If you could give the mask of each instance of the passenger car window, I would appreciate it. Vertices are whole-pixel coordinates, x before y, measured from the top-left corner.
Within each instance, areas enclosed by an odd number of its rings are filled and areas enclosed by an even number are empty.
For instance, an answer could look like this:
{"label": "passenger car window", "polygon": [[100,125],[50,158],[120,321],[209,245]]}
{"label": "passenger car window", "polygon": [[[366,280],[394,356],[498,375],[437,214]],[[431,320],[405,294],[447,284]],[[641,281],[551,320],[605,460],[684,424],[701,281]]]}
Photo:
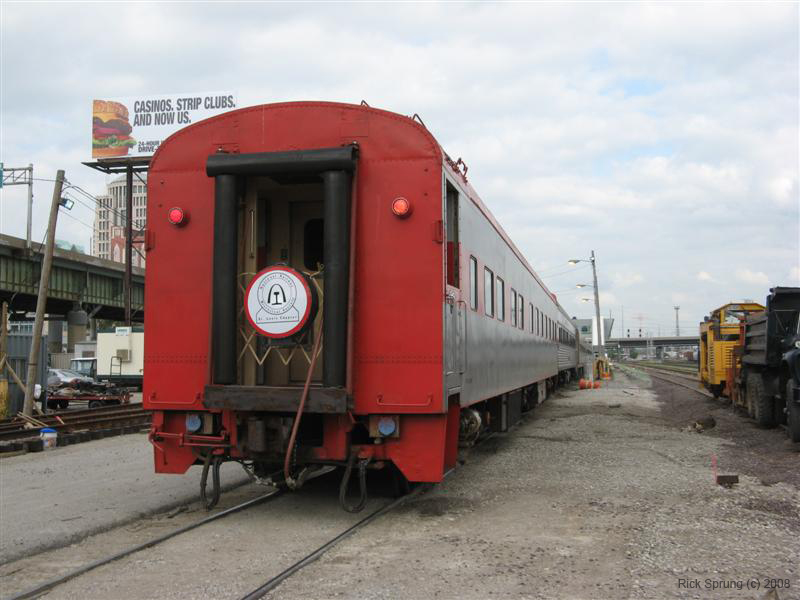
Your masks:
{"label": "passenger car window", "polygon": [[519,327],[524,330],[524,325],[525,321],[524,314],[525,316],[524,307],[524,297],[521,295],[519,295],[518,303],[519,313]]}
{"label": "passenger car window", "polygon": [[517,326],[517,295],[514,289],[511,287],[510,294],[510,321],[513,326]]}
{"label": "passenger car window", "polygon": [[505,305],[504,286],[504,282],[502,278],[498,277],[496,278],[497,306],[497,316],[500,321],[504,320],[505,316]]}
{"label": "passenger car window", "polygon": [[495,312],[494,307],[494,275],[492,271],[485,266],[484,273],[484,290],[485,314],[493,317]]}
{"label": "passenger car window", "polygon": [[477,275],[478,271],[477,260],[471,256],[470,259],[470,305],[473,310],[477,310],[478,300],[478,286]]}

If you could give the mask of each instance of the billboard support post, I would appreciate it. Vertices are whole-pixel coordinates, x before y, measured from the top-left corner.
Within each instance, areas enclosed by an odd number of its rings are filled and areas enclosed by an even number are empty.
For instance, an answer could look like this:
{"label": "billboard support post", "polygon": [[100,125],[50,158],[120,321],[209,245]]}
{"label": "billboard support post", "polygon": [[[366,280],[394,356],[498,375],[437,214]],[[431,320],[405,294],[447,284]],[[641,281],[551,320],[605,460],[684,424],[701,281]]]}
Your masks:
{"label": "billboard support post", "polygon": [[128,327],[132,324],[132,314],[131,310],[132,298],[132,264],[133,242],[132,226],[133,200],[133,165],[129,162],[126,168],[126,221],[125,226],[126,230],[125,253],[124,303],[125,317],[125,322]]}

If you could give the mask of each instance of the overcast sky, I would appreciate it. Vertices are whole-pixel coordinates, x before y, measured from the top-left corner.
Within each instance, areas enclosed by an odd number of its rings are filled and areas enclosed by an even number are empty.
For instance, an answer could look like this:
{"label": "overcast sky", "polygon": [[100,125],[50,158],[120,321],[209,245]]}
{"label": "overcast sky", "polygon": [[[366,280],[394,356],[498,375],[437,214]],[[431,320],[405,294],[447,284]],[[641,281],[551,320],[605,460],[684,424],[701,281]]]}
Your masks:
{"label": "overcast sky", "polygon": [[[574,284],[591,283],[591,271],[582,265],[570,269],[565,262],[596,251],[603,315],[623,316],[626,329],[674,334],[674,304],[679,304],[683,332],[693,332],[704,313],[726,302],[748,298],[763,302],[770,285],[800,285],[798,154],[798,3],[520,4],[377,4],[133,3],[4,3],[0,4],[2,26],[0,158],[8,166],[35,165],[34,239],[43,239],[55,170],[65,168],[67,180],[100,195],[105,189],[105,177],[80,164],[90,157],[90,101],[95,98],[224,90],[236,92],[240,106],[295,100],[361,101],[402,114],[418,113],[449,154],[467,161],[471,183],[571,315],[591,316],[590,289],[576,290]],[[25,236],[25,187],[2,190],[0,232]],[[89,246],[93,213],[80,203],[59,221],[57,237]]]}

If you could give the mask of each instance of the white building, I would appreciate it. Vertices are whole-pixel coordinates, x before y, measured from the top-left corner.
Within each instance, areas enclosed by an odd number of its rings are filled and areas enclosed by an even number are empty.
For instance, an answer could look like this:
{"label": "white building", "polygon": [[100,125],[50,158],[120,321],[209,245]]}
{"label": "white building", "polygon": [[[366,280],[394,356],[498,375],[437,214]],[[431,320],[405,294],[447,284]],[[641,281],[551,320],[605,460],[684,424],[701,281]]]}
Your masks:
{"label": "white building", "polygon": [[[120,176],[107,184],[107,194],[98,197],[98,204],[95,209],[94,231],[92,243],[92,256],[125,263],[124,243],[126,210],[126,176]],[[133,215],[134,251],[132,259],[133,266],[145,267],[144,248],[142,243],[143,234],[146,224],[146,184],[134,175],[133,184]],[[139,175],[146,181],[146,174]]]}
{"label": "white building", "polygon": [[[586,344],[590,344],[594,347],[598,347],[598,331],[595,325],[597,318],[593,317],[589,319],[572,319],[578,329],[580,337]],[[601,321],[603,325],[601,333],[601,344],[605,345],[606,341],[611,338],[611,333],[615,319],[608,317],[601,317]]]}

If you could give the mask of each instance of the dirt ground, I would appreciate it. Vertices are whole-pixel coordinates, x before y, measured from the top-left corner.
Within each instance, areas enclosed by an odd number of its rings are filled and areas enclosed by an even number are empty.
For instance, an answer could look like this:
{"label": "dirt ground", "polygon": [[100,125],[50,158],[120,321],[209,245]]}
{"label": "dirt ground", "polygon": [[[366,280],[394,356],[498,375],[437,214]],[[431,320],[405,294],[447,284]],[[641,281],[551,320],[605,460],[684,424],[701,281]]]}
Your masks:
{"label": "dirt ground", "polygon": [[739,411],[734,411],[724,398],[712,399],[656,379],[652,379],[652,385],[661,403],[661,416],[668,422],[680,427],[697,420],[710,416],[714,418],[716,425],[702,434],[716,438],[732,440],[733,444],[725,447],[719,458],[734,472],[746,474],[759,479],[765,486],[785,481],[800,489],[800,445],[792,443],[779,427],[772,430],[760,428]]}
{"label": "dirt ground", "polygon": [[[800,497],[796,477],[800,455],[779,430],[760,430],[687,390],[679,391],[643,376],[619,372],[613,383],[598,391],[571,390],[555,395],[506,434],[497,435],[462,454],[464,464],[439,485],[355,534],[271,593],[272,598],[573,598],[577,599],[660,598],[800,598]],[[239,598],[359,518],[340,511],[336,502],[337,478],[328,476],[298,493],[226,518],[82,576],[48,593],[47,598]],[[88,539],[81,543],[0,566],[0,583],[4,597],[107,553],[204,516],[193,504],[183,513],[150,518]],[[739,474],[741,483],[728,490],[712,482],[711,457],[717,456],[721,472]],[[693,420],[711,413],[718,426],[702,434],[684,430]],[[228,506],[262,491],[245,486],[222,498]],[[367,511],[389,501],[385,498],[373,498]],[[765,595],[772,582],[780,588],[775,596]]]}
{"label": "dirt ground", "polygon": [[[153,450],[144,432],[102,439],[55,449],[51,451],[27,454],[0,459],[0,563],[80,540],[89,535],[141,519],[146,514],[155,513],[190,502],[198,496],[200,467],[194,467],[185,475],[167,476],[154,473]],[[221,471],[221,483],[227,488],[244,483],[247,479],[237,464],[226,464]]]}

